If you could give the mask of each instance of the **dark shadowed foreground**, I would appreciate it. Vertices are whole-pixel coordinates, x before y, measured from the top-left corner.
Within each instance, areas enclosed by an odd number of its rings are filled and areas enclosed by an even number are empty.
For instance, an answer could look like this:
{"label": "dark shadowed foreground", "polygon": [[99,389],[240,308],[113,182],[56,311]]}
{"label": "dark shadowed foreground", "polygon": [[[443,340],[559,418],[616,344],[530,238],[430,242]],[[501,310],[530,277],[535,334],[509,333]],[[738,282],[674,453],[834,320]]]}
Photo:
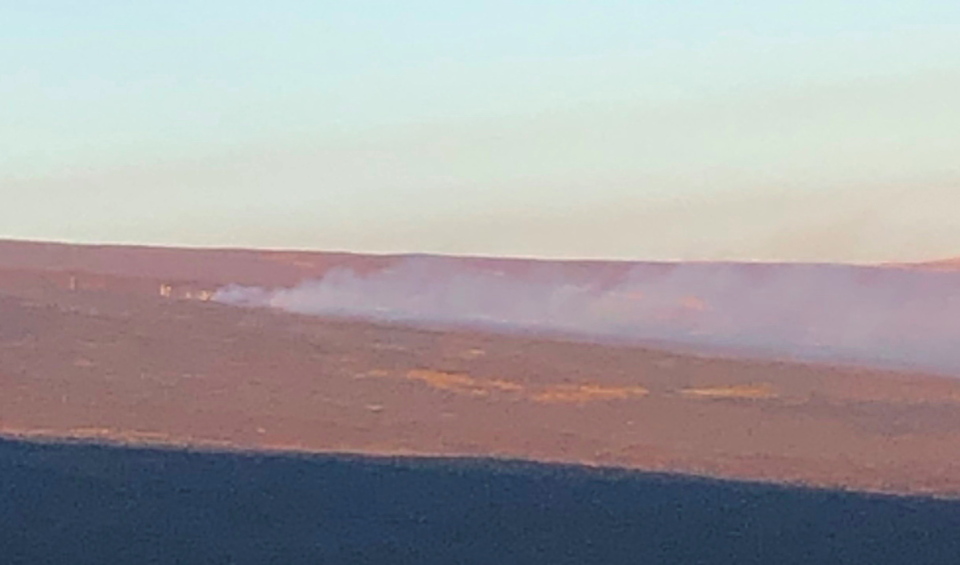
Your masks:
{"label": "dark shadowed foreground", "polygon": [[324,456],[266,456],[0,441],[0,556],[9,564],[279,563],[556,564],[794,564],[956,564],[960,558],[960,503],[914,498],[899,498],[744,483],[691,479],[643,473],[484,460],[394,459]]}

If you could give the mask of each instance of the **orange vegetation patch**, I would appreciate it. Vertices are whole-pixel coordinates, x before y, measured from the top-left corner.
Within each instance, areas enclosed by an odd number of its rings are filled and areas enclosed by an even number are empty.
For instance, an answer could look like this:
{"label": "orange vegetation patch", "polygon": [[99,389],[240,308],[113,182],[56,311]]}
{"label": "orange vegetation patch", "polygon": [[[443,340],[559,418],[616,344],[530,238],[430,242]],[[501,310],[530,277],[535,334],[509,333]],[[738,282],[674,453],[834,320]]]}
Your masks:
{"label": "orange vegetation patch", "polygon": [[519,392],[523,390],[523,386],[517,383],[510,381],[500,379],[497,379],[486,382],[489,386],[495,389],[507,392]]}
{"label": "orange vegetation patch", "polygon": [[532,400],[541,403],[572,403],[581,404],[595,401],[616,400],[626,400],[634,398],[642,398],[650,392],[645,388],[638,386],[615,387],[590,384],[582,384],[580,385],[560,385],[547,388],[541,392],[533,395]]}
{"label": "orange vegetation patch", "polygon": [[699,398],[734,399],[766,399],[775,398],[778,396],[770,385],[765,383],[757,385],[739,385],[712,387],[690,388],[681,390],[680,394],[690,397]]}
{"label": "orange vegetation patch", "polygon": [[[571,403],[578,404],[598,401],[635,399],[645,397],[649,392],[646,388],[639,386],[606,386],[588,383],[580,384],[545,385],[531,390],[519,383],[503,379],[488,379],[478,378],[462,372],[449,372],[427,369],[410,370],[406,375],[407,379],[421,382],[434,389],[478,397],[487,397],[494,393],[510,395],[514,398],[527,400],[539,403]],[[384,371],[370,371],[368,375],[384,376]]]}
{"label": "orange vegetation patch", "polygon": [[430,370],[413,370],[406,373],[409,379],[421,381],[434,388],[445,390],[457,390],[467,388],[472,388],[478,386],[478,380],[464,373],[454,373]]}
{"label": "orange vegetation patch", "polygon": [[492,391],[509,392],[519,392],[523,390],[523,386],[513,382],[500,379],[489,380],[476,378],[464,373],[459,373],[430,370],[412,370],[407,373],[407,378],[425,383],[432,388],[475,396],[488,396]]}

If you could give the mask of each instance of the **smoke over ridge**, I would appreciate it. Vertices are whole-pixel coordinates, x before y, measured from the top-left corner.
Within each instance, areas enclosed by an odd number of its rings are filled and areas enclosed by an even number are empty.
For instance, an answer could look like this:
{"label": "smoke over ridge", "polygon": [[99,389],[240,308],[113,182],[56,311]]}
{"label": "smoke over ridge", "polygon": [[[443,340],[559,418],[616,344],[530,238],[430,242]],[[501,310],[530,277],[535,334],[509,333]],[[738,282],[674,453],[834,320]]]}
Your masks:
{"label": "smoke over ridge", "polygon": [[960,273],[923,272],[892,268],[810,264],[627,264],[612,268],[568,268],[561,264],[535,264],[522,269],[500,270],[494,265],[428,257],[404,259],[388,269],[362,274],[347,268],[335,268],[322,277],[289,289],[231,286],[220,289],[213,299],[228,304],[274,308],[306,314],[343,316],[385,321],[448,324],[494,329],[562,332],[590,339],[613,339],[642,342],[651,340],[734,348],[811,360],[857,361],[943,371],[960,375]]}

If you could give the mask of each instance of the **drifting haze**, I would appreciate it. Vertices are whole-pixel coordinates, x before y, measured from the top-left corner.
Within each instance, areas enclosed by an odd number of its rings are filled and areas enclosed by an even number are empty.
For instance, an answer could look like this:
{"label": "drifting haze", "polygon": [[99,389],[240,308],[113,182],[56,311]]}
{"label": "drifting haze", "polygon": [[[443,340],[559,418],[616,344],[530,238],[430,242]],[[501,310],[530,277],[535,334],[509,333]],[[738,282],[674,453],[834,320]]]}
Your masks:
{"label": "drifting haze", "polygon": [[335,269],[322,278],[286,290],[233,286],[221,289],[214,299],[229,304],[275,308],[306,314],[345,316],[376,320],[453,325],[511,331],[524,330],[556,332],[590,338],[712,346],[812,360],[857,361],[960,373],[960,352],[955,343],[960,331],[960,273],[919,272],[903,269],[807,264],[633,264],[620,269],[566,269],[556,264],[541,264],[519,271],[472,266],[440,258],[410,258],[385,271],[360,275],[349,269]]}

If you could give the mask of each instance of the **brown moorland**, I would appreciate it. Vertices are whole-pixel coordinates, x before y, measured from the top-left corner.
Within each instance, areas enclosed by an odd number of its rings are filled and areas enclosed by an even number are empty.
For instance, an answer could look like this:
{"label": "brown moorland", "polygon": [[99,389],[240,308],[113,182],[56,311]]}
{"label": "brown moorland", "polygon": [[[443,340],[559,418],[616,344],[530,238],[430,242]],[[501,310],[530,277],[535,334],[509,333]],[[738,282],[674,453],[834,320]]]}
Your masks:
{"label": "brown moorland", "polygon": [[[0,430],[7,435],[250,449],[488,456],[581,463],[889,492],[952,495],[960,494],[960,380],[923,374],[763,360],[710,357],[662,350],[460,330],[440,330],[306,316],[259,309],[243,309],[187,298],[226,282],[292,284],[354,256],[312,254],[270,255],[277,252],[112,249],[104,259],[88,248],[54,245],[51,260],[39,244],[3,243],[0,252]],[[160,297],[160,284],[173,284],[181,294]],[[390,258],[355,256],[373,268]],[[84,257],[73,263],[61,258],[73,250]]]}

